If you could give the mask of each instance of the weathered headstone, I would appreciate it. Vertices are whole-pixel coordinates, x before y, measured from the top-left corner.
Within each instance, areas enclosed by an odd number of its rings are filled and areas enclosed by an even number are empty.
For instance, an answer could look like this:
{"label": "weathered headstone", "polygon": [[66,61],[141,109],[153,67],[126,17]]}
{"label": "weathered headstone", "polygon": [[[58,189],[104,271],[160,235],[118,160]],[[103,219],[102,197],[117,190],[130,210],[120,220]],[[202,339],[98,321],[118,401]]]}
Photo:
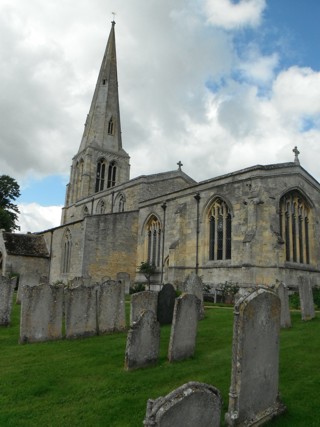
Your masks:
{"label": "weathered headstone", "polygon": [[157,314],[158,293],[154,291],[143,291],[131,295],[130,323],[131,325],[139,318],[142,311],[147,310],[151,310],[156,316]]}
{"label": "weathered headstone", "polygon": [[279,347],[280,315],[281,305],[279,297],[272,291],[264,288],[260,288],[244,296],[236,302],[234,314],[231,385],[229,395],[229,408],[225,418],[228,426],[243,426],[260,425],[285,410],[284,405],[280,402],[278,393],[279,371]]}
{"label": "weathered headstone", "polygon": [[97,289],[97,307],[98,329],[99,334],[124,330],[126,326],[125,313],[125,285],[118,281],[107,281],[100,284]]}
{"label": "weathered headstone", "polygon": [[315,316],[314,302],[313,297],[312,286],[309,279],[307,277],[301,276],[300,275],[299,291],[301,314],[302,320],[307,321],[313,319]]}
{"label": "weathered headstone", "polygon": [[181,360],[193,356],[195,350],[197,330],[199,315],[200,300],[195,295],[189,294],[184,294],[175,300],[175,304],[169,344],[168,357],[169,361]]}
{"label": "weathered headstone", "polygon": [[281,313],[280,324],[281,328],[290,328],[291,326],[291,320],[289,304],[289,300],[288,289],[286,285],[281,282],[277,284],[275,288],[279,298],[280,298],[281,304]]}
{"label": "weathered headstone", "polygon": [[146,415],[143,425],[146,427],[219,427],[221,414],[222,400],[219,390],[212,386],[207,384],[196,382],[189,382],[176,389],[164,397],[160,397],[155,400],[148,399]]}
{"label": "weathered headstone", "polygon": [[0,276],[0,326],[9,326],[11,321],[11,316],[13,300],[14,291],[17,279],[16,277],[10,279],[10,278],[4,276]]}
{"label": "weathered headstone", "polygon": [[172,324],[173,313],[176,295],[175,289],[174,289],[173,285],[169,284],[165,284],[161,290],[158,294],[157,315],[158,320],[161,325],[168,324]]}
{"label": "weathered headstone", "polygon": [[31,286],[24,285],[22,291],[21,313],[20,322],[20,343],[28,343],[51,340],[62,339],[63,296],[63,285],[57,285],[39,284]]}
{"label": "weathered headstone", "polygon": [[149,310],[145,310],[141,314],[138,320],[133,323],[128,333],[126,346],[125,359],[125,368],[128,370],[135,369],[156,364],[159,356],[160,336],[160,325],[156,318],[155,314]]}
{"label": "weathered headstone", "polygon": [[129,294],[130,288],[130,283],[131,285],[130,279],[130,275],[128,273],[124,272],[119,272],[117,275],[117,280],[122,281],[120,282],[124,283],[125,289],[125,293],[128,294]]}
{"label": "weathered headstone", "polygon": [[203,288],[203,283],[201,279],[196,273],[192,272],[186,279],[183,284],[182,287],[184,292],[187,293],[195,295],[200,301],[199,312],[199,318],[202,319],[204,318],[204,309]]}
{"label": "weathered headstone", "polygon": [[82,284],[81,280],[77,280],[75,287],[71,285],[65,288],[65,320],[66,338],[70,339],[80,337],[96,335],[97,331],[97,304],[96,285],[88,285]]}

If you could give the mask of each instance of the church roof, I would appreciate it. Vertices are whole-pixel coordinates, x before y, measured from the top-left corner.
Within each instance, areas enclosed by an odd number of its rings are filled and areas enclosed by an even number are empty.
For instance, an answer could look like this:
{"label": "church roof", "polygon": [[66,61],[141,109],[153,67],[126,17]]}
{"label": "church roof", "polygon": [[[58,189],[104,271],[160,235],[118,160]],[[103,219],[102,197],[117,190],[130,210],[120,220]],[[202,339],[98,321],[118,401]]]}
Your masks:
{"label": "church roof", "polygon": [[49,253],[43,236],[36,235],[32,234],[24,234],[4,232],[3,235],[4,242],[7,253],[11,255],[21,256],[44,257],[49,257]]}

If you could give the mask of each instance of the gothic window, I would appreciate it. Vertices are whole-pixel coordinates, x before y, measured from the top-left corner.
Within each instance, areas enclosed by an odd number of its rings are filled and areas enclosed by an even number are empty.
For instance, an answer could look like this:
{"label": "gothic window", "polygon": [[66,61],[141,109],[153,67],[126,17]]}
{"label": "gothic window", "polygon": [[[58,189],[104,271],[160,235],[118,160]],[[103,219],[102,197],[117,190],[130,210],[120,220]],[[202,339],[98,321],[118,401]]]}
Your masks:
{"label": "gothic window", "polygon": [[71,252],[72,248],[72,238],[71,233],[69,229],[67,229],[64,234],[62,242],[62,258],[61,267],[62,273],[69,273],[70,271]]}
{"label": "gothic window", "polygon": [[209,214],[208,218],[209,222],[209,260],[224,260],[231,259],[231,214],[229,210],[228,206],[221,198],[216,198],[211,206],[209,210]]}
{"label": "gothic window", "polygon": [[107,188],[109,188],[115,186],[116,182],[116,163],[113,161],[112,161],[109,166],[108,171],[108,175]]}
{"label": "gothic window", "polygon": [[160,266],[160,259],[161,237],[161,227],[160,222],[156,216],[152,215],[147,224],[146,230],[147,232],[147,259],[149,263],[157,267]]}
{"label": "gothic window", "polygon": [[97,205],[96,209],[96,213],[99,214],[104,214],[105,212],[105,202],[102,200],[100,200]]}
{"label": "gothic window", "polygon": [[304,197],[297,191],[292,191],[283,196],[280,201],[280,234],[285,243],[285,249],[286,261],[292,262],[310,264],[309,231],[309,223],[310,209]]}
{"label": "gothic window", "polygon": [[95,191],[96,192],[102,191],[104,189],[105,181],[106,163],[105,159],[100,159],[97,164],[96,178]]}
{"label": "gothic window", "polygon": [[114,125],[113,118],[111,117],[108,123],[108,133],[109,135],[113,135],[114,133]]}
{"label": "gothic window", "polygon": [[86,205],[83,209],[83,217],[90,215],[89,214],[89,210],[87,206]]}

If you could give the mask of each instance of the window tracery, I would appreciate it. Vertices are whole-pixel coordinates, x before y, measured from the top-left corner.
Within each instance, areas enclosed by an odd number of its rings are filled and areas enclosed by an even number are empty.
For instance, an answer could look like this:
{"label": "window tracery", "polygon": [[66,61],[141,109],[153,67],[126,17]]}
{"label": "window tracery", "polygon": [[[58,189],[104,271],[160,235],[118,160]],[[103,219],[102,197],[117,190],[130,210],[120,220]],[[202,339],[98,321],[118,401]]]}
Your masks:
{"label": "window tracery", "polygon": [[209,210],[208,220],[209,222],[209,260],[224,260],[231,259],[231,233],[232,225],[231,214],[228,206],[225,201],[220,198],[216,198],[213,202]]}

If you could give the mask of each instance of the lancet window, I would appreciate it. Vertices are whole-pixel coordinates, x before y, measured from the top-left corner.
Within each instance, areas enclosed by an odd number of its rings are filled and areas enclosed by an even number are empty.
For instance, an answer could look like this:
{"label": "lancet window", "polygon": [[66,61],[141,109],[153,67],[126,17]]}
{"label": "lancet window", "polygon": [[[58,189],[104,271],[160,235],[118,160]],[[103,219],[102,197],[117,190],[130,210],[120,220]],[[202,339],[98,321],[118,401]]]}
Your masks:
{"label": "lancet window", "polygon": [[114,133],[114,125],[113,118],[111,117],[108,123],[108,133],[109,135],[113,135]]}
{"label": "lancet window", "polygon": [[125,204],[125,196],[122,194],[119,195],[118,204],[118,212],[124,212]]}
{"label": "lancet window", "polygon": [[208,220],[209,222],[209,260],[224,260],[231,259],[231,235],[232,223],[231,214],[228,206],[225,201],[220,198],[216,198],[213,202],[209,210]]}
{"label": "lancet window", "polygon": [[99,214],[103,214],[105,213],[105,209],[106,209],[104,200],[100,200],[97,205],[96,209],[96,213]]}
{"label": "lancet window", "polygon": [[71,233],[69,229],[67,229],[64,234],[62,242],[62,264],[61,262],[62,268],[62,273],[69,273],[70,271],[71,254],[72,248],[72,238]]}
{"label": "lancet window", "polygon": [[115,186],[116,182],[116,163],[113,161],[112,161],[109,166],[108,171],[108,178],[107,187],[109,188]]}
{"label": "lancet window", "polygon": [[149,263],[157,267],[160,266],[160,260],[161,238],[161,226],[160,222],[156,216],[152,215],[147,224],[147,259]]}
{"label": "lancet window", "polygon": [[309,230],[310,209],[307,202],[299,191],[292,191],[283,196],[280,201],[280,233],[282,238],[285,243],[285,251],[286,261],[299,263],[310,264]]}
{"label": "lancet window", "polygon": [[95,192],[98,192],[103,190],[105,185],[105,177],[106,167],[106,163],[105,159],[100,159],[97,164],[96,177]]}

